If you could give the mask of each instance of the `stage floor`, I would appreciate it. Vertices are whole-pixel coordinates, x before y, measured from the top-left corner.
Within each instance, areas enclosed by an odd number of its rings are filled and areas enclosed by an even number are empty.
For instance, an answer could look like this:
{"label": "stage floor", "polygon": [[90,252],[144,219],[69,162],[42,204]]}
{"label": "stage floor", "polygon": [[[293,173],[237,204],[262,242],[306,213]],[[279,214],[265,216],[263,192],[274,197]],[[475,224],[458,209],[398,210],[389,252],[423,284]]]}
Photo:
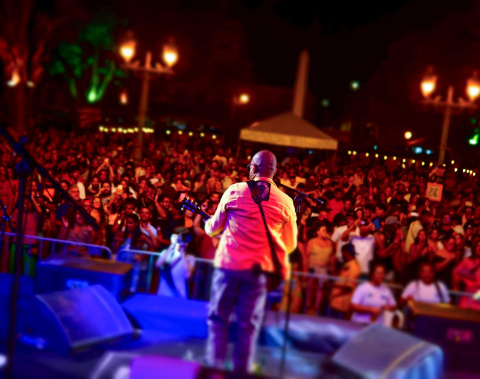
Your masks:
{"label": "stage floor", "polygon": [[[139,339],[108,348],[102,351],[99,350],[76,354],[67,357],[59,355],[53,352],[38,350],[32,347],[19,345],[15,361],[15,378],[33,378],[37,379],[50,378],[95,379],[118,378],[127,378],[131,360],[141,356],[164,356],[177,358],[187,361],[203,363],[205,344],[205,340],[195,339],[187,339],[179,340],[177,336],[154,332],[145,332]],[[324,362],[329,358],[318,354],[288,350],[284,374],[286,378],[303,378],[330,377],[322,367]],[[259,363],[259,374],[269,377],[279,377],[281,348],[258,346],[256,361]],[[229,345],[229,357],[233,346]],[[227,369],[231,368],[231,364],[227,363]],[[332,377],[343,377],[335,375]]]}
{"label": "stage floor", "polygon": [[[93,378],[108,378],[123,379],[129,378],[129,370],[131,361],[138,357],[153,356],[163,356],[181,359],[178,363],[191,361],[203,363],[207,330],[205,321],[206,313],[206,304],[201,302],[187,301],[142,294],[137,294],[122,304],[125,311],[132,319],[133,325],[142,330],[139,337],[130,341],[101,348],[95,347],[86,352],[63,356],[51,351],[41,350],[17,343],[14,378]],[[289,345],[285,368],[285,378],[352,378],[352,376],[333,368],[329,363],[329,357],[344,343],[361,330],[362,326],[349,322],[302,315],[292,315],[289,332]],[[279,377],[280,371],[281,346],[283,339],[284,316],[282,313],[268,312],[257,352],[257,361],[259,365],[259,374],[269,377]],[[444,378],[467,379],[480,378],[480,374],[476,375],[454,371],[446,371]],[[25,305],[19,308],[20,316],[31,318],[32,314],[28,312],[28,302],[25,298]],[[215,378],[232,377],[246,377],[230,372],[227,376],[219,374]],[[4,299],[9,294],[5,288],[0,288]],[[6,349],[0,342],[0,352],[4,353]],[[0,367],[0,379],[5,375]],[[231,355],[232,346],[228,347]],[[162,377],[155,374],[151,377]]]}
{"label": "stage floor", "polygon": [[[164,356],[178,358],[188,361],[202,362],[204,357],[205,341],[197,339],[179,340],[173,336],[155,332],[146,332],[140,339],[106,349],[65,357],[52,352],[39,350],[25,346],[19,346],[17,351],[14,377],[21,379],[48,379],[52,378],[91,379],[124,379],[129,378],[131,361],[140,356]],[[323,355],[289,350],[287,356],[285,371],[285,378],[325,378],[329,379],[346,378],[352,378],[352,376],[336,371],[328,366],[328,357]],[[281,349],[277,348],[260,346],[257,351],[257,360],[261,365],[261,375],[265,377],[279,378]],[[455,371],[446,371],[444,379],[479,379],[480,375],[466,373]],[[245,378],[245,376],[231,372],[225,376],[216,376],[217,379],[224,378]],[[0,371],[0,377],[4,378],[4,372]],[[151,377],[161,377],[160,373]],[[0,348],[4,352],[4,345]],[[229,349],[231,354],[232,345]]]}

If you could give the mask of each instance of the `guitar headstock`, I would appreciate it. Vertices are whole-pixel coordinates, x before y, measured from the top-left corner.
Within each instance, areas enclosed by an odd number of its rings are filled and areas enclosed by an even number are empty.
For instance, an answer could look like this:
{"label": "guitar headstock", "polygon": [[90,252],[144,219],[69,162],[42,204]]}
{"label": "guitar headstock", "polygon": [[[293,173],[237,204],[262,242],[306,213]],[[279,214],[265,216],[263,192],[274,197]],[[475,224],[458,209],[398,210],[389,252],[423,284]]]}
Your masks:
{"label": "guitar headstock", "polygon": [[182,200],[181,205],[182,203],[182,211],[184,211],[188,210],[196,214],[199,214],[201,210],[202,211],[198,203],[187,197],[186,197]]}
{"label": "guitar headstock", "polygon": [[191,199],[187,197],[186,197],[181,201],[182,207],[182,211],[190,211],[195,214],[199,214],[205,219],[211,218],[210,217],[206,212],[202,210],[198,203]]}

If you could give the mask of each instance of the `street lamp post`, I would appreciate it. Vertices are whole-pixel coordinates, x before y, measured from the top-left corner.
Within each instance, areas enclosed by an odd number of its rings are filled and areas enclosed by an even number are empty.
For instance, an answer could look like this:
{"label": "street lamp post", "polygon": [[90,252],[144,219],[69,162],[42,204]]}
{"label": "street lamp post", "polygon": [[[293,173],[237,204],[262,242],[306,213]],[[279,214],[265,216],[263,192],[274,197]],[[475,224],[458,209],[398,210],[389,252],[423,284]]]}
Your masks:
{"label": "street lamp post", "polygon": [[171,67],[178,61],[178,54],[174,45],[171,42],[164,46],[163,53],[163,58],[165,65],[158,63],[157,62],[153,68],[151,64],[152,55],[149,50],[146,54],[144,66],[141,66],[138,61],[129,62],[134,57],[136,44],[133,40],[127,40],[120,48],[120,53],[125,60],[124,69],[130,70],[138,73],[142,75],[142,83],[138,119],[138,131],[135,145],[134,156],[135,161],[141,161],[142,157],[143,135],[143,129],[145,126],[145,121],[147,116],[149,92],[149,84],[152,74],[172,74],[174,73]]}
{"label": "street lamp post", "polygon": [[474,102],[480,94],[480,82],[477,77],[477,73],[475,71],[472,77],[468,80],[466,90],[469,100],[465,100],[460,97],[457,102],[454,101],[453,96],[454,91],[453,86],[449,86],[446,100],[442,101],[440,96],[433,98],[430,97],[435,90],[437,77],[433,73],[433,69],[429,68],[428,72],[424,76],[421,83],[421,90],[425,98],[424,104],[429,105],[433,105],[437,109],[443,112],[443,117],[442,130],[439,149],[439,155],[438,164],[443,164],[445,160],[445,155],[448,145],[448,137],[452,112],[454,110],[458,110],[460,111],[468,109],[473,110],[479,108]]}
{"label": "street lamp post", "polygon": [[250,95],[245,92],[237,93],[233,95],[231,102],[230,126],[227,130],[225,137],[224,144],[225,148],[231,147],[232,149],[237,144],[237,153],[240,147],[239,138],[240,127],[238,123],[237,116],[238,108],[247,105],[250,101]]}

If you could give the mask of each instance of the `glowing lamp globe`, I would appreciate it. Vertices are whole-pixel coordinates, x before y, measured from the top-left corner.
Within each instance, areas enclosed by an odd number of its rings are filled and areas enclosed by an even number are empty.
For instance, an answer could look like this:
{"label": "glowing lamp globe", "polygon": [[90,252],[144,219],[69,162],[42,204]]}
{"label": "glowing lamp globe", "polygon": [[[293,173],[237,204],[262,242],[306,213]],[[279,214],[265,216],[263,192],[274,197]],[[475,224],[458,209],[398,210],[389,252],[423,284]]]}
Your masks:
{"label": "glowing lamp globe", "polygon": [[480,82],[478,79],[477,74],[475,71],[474,74],[467,82],[467,93],[469,97],[472,102],[480,95]]}
{"label": "glowing lamp globe", "polygon": [[120,103],[124,105],[128,104],[128,94],[126,90],[122,90],[124,91],[121,91],[120,96]]}
{"label": "glowing lamp globe", "polygon": [[175,46],[171,43],[164,45],[163,52],[163,59],[167,66],[171,67],[177,62],[178,58],[178,52]]}
{"label": "glowing lamp globe", "polygon": [[15,87],[21,81],[20,76],[17,70],[14,70],[12,73],[11,79],[8,81],[7,80],[7,85],[10,87]]}
{"label": "glowing lamp globe", "polygon": [[120,49],[120,53],[127,63],[134,57],[135,53],[136,44],[134,40],[128,40],[121,45]]}
{"label": "glowing lamp globe", "polygon": [[239,103],[244,104],[245,104],[249,103],[250,99],[250,96],[248,94],[244,93],[243,93],[239,95]]}
{"label": "glowing lamp globe", "polygon": [[407,133],[406,131],[404,135],[405,139],[406,139],[408,140],[412,138],[412,133],[409,131],[407,131]]}
{"label": "glowing lamp globe", "polygon": [[421,83],[421,90],[424,97],[427,98],[435,91],[437,78],[433,73],[433,68],[430,67],[427,72],[424,76]]}

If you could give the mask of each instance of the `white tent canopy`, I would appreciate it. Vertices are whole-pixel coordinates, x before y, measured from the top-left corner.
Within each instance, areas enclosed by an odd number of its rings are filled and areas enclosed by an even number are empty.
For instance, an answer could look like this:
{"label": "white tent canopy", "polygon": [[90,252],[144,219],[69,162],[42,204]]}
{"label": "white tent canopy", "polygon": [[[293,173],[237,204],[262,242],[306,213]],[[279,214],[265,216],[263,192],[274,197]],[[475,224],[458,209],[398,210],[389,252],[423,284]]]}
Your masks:
{"label": "white tent canopy", "polygon": [[330,150],[337,150],[338,141],[318,129],[313,125],[289,112],[286,112],[262,121],[253,123],[253,124],[241,130],[240,139],[247,141],[263,143],[284,146],[288,146],[300,148]]}

